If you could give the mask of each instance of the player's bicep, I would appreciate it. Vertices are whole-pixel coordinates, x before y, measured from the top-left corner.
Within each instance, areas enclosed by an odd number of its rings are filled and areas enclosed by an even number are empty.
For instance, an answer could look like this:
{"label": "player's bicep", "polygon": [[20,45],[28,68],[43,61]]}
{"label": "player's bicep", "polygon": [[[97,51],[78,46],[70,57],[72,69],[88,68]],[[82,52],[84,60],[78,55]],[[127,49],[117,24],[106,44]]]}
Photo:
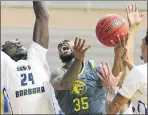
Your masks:
{"label": "player's bicep", "polygon": [[50,80],[52,85],[54,89],[59,90],[64,90],[63,83],[62,85],[63,76],[62,78],[63,73],[58,71],[55,71],[51,73],[51,79]]}

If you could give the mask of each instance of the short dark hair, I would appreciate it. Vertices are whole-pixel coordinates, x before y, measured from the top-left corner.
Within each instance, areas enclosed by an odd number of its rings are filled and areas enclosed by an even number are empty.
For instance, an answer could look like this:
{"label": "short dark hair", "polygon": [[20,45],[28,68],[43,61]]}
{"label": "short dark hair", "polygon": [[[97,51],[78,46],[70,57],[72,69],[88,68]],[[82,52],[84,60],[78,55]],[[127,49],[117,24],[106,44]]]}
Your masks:
{"label": "short dark hair", "polygon": [[6,41],[4,45],[2,45],[2,51],[6,53],[6,50],[9,45],[10,47],[11,42],[10,41]]}
{"label": "short dark hair", "polygon": [[146,44],[148,47],[148,28],[147,30],[145,38]]}

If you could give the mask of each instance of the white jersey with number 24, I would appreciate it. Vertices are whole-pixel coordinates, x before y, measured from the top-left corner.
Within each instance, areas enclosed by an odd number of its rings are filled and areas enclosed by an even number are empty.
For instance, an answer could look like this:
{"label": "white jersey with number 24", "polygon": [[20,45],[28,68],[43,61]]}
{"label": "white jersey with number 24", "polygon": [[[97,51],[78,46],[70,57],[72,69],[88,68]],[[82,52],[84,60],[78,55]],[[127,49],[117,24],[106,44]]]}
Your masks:
{"label": "white jersey with number 24", "polygon": [[[1,89],[6,96],[9,101],[12,113],[15,114],[55,114],[55,112],[53,104],[53,98],[49,96],[50,94],[48,93],[52,93],[50,87],[52,86],[49,82],[49,76],[50,72],[46,59],[47,49],[44,48],[35,42],[34,41],[28,51],[27,58],[27,60],[20,60],[16,62],[11,59],[8,55],[1,51]],[[46,91],[45,86],[49,86],[48,92]]]}

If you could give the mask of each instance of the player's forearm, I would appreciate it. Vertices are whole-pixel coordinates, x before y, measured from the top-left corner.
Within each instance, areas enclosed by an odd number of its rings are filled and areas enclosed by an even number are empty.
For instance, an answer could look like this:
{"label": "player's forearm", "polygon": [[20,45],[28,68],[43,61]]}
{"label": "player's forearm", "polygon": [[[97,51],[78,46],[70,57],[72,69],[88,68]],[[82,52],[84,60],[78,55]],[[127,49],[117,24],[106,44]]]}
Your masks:
{"label": "player's forearm", "polygon": [[130,60],[132,59],[127,59],[129,60],[125,60],[125,62],[124,62],[127,66],[129,70],[130,70],[135,66],[133,62],[133,61]]}
{"label": "player's forearm", "polygon": [[115,96],[115,94],[114,90],[107,90],[106,104],[106,113],[111,114],[115,113],[111,110],[111,103],[113,100]]}
{"label": "player's forearm", "polygon": [[48,18],[49,14],[48,16],[48,10],[47,9],[44,1],[33,1],[33,6],[36,17],[37,18]]}
{"label": "player's forearm", "polygon": [[[118,66],[113,70],[116,71],[116,77],[118,75],[120,71],[123,71],[123,74],[121,78],[120,79],[119,84],[118,82],[118,87],[122,87],[121,86],[124,80],[126,75],[130,68],[131,69],[133,67],[132,60],[133,62],[134,48],[134,44],[136,36],[137,28],[138,27],[130,27],[129,30],[128,41],[127,45],[128,49],[128,54],[127,54],[129,58],[130,56],[130,60],[128,60],[128,63],[124,64],[123,63],[121,60],[117,63],[121,63],[117,65],[121,65],[120,64],[122,65],[119,70]],[[117,59],[114,61],[119,61]]]}
{"label": "player's forearm", "polygon": [[33,6],[36,17],[34,28],[33,37],[33,41],[39,44],[43,47],[47,49],[48,47],[49,36],[48,21],[48,11],[47,9],[44,1],[33,1]]}
{"label": "player's forearm", "polygon": [[138,26],[134,26],[136,27],[129,27],[128,41],[128,45],[127,43],[128,47],[128,54],[131,59],[131,61],[133,61],[134,53],[134,46],[136,37],[136,33],[138,28]]}
{"label": "player's forearm", "polygon": [[121,68],[122,70],[120,63],[121,65],[121,58],[120,57],[116,57],[115,55],[114,60],[114,62],[112,70],[112,72],[114,76],[119,76],[117,75],[121,72]]}
{"label": "player's forearm", "polygon": [[113,100],[112,101],[112,102],[106,105],[106,113],[109,114],[116,114],[123,108],[126,103],[128,103],[129,99],[126,98],[119,93],[117,93]]}
{"label": "player's forearm", "polygon": [[127,68],[123,63],[121,59],[121,57],[115,57],[114,60],[113,69],[112,67],[112,72],[114,76],[118,76],[121,71],[123,72],[123,74],[120,79],[118,84],[117,87],[121,87],[122,84],[124,79],[127,72]]}
{"label": "player's forearm", "polygon": [[83,61],[81,61],[77,59],[76,58],[70,67],[64,75],[63,74],[62,84],[64,88],[65,89],[69,89],[73,86],[75,81],[78,77],[80,70],[82,62]]}
{"label": "player's forearm", "polygon": [[[136,35],[137,27],[130,27],[129,30],[128,41],[127,45],[128,53],[127,52],[128,57],[127,55],[128,58],[125,62],[123,66],[123,74],[118,84],[118,85],[120,88],[122,84],[128,71],[133,67],[133,62],[132,64],[134,52],[134,44]],[[130,61],[129,59],[130,56]]]}
{"label": "player's forearm", "polygon": [[[107,90],[106,104],[106,111],[109,113],[113,112],[110,110],[111,104],[111,103],[113,100],[115,96],[117,91],[114,91],[117,89],[113,89],[111,90]],[[124,104],[122,108],[123,109],[120,109],[119,113],[122,114],[126,111],[130,104],[131,103],[126,103],[128,104]]]}

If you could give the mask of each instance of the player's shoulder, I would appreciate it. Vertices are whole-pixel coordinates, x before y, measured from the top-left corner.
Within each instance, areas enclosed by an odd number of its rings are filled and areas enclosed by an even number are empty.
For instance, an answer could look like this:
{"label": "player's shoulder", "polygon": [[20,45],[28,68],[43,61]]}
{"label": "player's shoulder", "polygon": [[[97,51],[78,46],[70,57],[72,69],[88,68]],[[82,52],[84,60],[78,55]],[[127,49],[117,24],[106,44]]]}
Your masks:
{"label": "player's shoulder", "polygon": [[31,47],[43,50],[48,50],[45,48],[41,45],[33,41],[32,42]]}
{"label": "player's shoulder", "polygon": [[51,77],[56,77],[64,73],[63,69],[62,68],[58,68],[54,70],[51,72]]}
{"label": "player's shoulder", "polygon": [[132,71],[137,73],[142,74],[147,71],[147,63],[139,65],[138,65],[133,68]]}
{"label": "player's shoulder", "polygon": [[125,80],[125,81],[129,81],[130,82],[134,81],[137,82],[135,81],[140,82],[143,78],[144,77],[145,77],[147,73],[145,70],[145,65],[143,64],[141,65],[140,65],[133,67],[131,71],[129,71]]}
{"label": "player's shoulder", "polygon": [[86,65],[90,65],[90,67],[95,68],[96,64],[95,66],[95,61],[93,60],[86,60],[84,61],[85,65],[88,64]]}
{"label": "player's shoulder", "polygon": [[143,64],[140,65],[136,66],[135,65],[135,69],[141,71],[139,70],[147,69],[147,63]]}
{"label": "player's shoulder", "polygon": [[1,62],[6,64],[7,63],[9,65],[14,65],[16,63],[13,59],[12,60],[10,56],[5,53],[6,52],[1,51]]}
{"label": "player's shoulder", "polygon": [[7,59],[12,60],[5,52],[1,51],[1,56],[2,60],[9,60]]}

